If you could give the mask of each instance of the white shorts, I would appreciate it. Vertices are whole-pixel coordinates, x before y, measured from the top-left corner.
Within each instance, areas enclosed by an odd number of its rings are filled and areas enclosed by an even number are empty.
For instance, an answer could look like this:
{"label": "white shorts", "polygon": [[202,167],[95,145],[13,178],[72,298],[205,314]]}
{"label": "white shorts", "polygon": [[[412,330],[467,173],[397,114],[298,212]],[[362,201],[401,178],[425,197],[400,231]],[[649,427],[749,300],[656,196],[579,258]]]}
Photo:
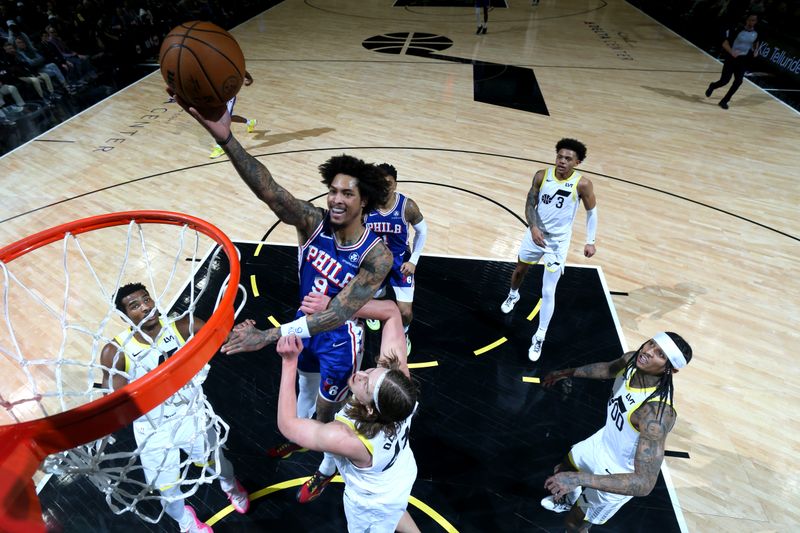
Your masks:
{"label": "white shorts", "polygon": [[171,419],[162,422],[155,430],[148,421],[137,421],[133,423],[134,434],[140,453],[140,459],[147,482],[160,491],[166,490],[180,481],[182,467],[180,455],[181,450],[188,454],[189,461],[204,467],[209,459],[209,452],[216,447],[216,433],[213,427],[206,427],[210,422],[208,417],[204,416],[178,414]]}
{"label": "white shorts", "polygon": [[[624,473],[629,473],[633,471],[621,466],[615,461],[610,458],[607,450],[602,441],[602,429],[590,437],[574,445],[569,453],[569,457],[574,466],[581,472],[587,472],[597,475],[604,475]],[[601,491],[591,488],[584,488],[576,503],[584,512],[585,520],[593,524],[604,524],[626,503],[634,496],[624,495]]]}
{"label": "white shorts", "polygon": [[344,494],[343,502],[347,521],[348,533],[394,533],[395,529],[407,507],[408,496],[403,501],[392,504],[383,504],[377,505],[373,502],[364,501],[356,495],[350,494],[346,487]]}
{"label": "white shorts", "polygon": [[544,248],[536,244],[533,240],[529,229],[525,231],[518,254],[519,260],[524,263],[531,264],[537,264],[543,257],[545,268],[552,272],[560,271],[563,274],[569,247],[571,235],[567,235],[561,239],[545,239],[545,246]]}

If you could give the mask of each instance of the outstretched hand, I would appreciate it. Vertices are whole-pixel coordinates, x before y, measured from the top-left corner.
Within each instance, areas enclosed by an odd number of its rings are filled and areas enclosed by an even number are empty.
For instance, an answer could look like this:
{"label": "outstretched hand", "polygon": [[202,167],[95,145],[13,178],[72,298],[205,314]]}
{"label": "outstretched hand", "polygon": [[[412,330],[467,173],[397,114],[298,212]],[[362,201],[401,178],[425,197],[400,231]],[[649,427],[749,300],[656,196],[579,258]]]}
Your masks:
{"label": "outstretched hand", "polygon": [[306,315],[311,315],[326,310],[332,298],[319,292],[311,292],[304,297],[299,310]]}
{"label": "outstretched hand", "polygon": [[222,353],[231,354],[254,351],[261,349],[269,343],[268,338],[265,331],[257,329],[253,320],[249,319],[238,324],[234,327],[229,335],[227,340],[222,346],[220,350]]}
{"label": "outstretched hand", "polygon": [[551,388],[557,382],[570,377],[574,374],[574,369],[566,369],[552,372],[543,377],[541,381],[542,386],[546,388]]}
{"label": "outstretched hand", "polygon": [[218,143],[226,142],[231,132],[231,118],[225,105],[215,108],[198,110],[197,108],[191,106],[170,88],[166,88],[167,92],[179,105],[199,122],[211,135]]}
{"label": "outstretched hand", "polygon": [[293,335],[281,336],[277,343],[277,352],[285,362],[291,362],[296,360],[303,348],[303,344],[299,337]]}

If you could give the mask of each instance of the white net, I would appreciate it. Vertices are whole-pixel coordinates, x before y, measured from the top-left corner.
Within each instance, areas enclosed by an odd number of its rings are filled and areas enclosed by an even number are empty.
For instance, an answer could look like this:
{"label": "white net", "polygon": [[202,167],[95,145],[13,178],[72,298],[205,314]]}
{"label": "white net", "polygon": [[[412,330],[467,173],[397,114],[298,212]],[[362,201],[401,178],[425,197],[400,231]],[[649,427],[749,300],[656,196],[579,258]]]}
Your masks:
{"label": "white net", "polygon": [[[227,259],[212,239],[186,225],[132,223],[75,235],[67,233],[61,240],[6,263],[0,262],[3,284],[0,332],[0,424],[32,420],[69,410],[113,391],[114,383],[135,381],[179,349],[198,327],[197,315],[210,315],[227,283]],[[42,469],[60,475],[86,475],[103,494],[114,513],[132,511],[151,523],[160,520],[164,507],[151,504],[165,498],[158,489],[178,487],[180,492],[168,491],[172,500],[195,492],[200,484],[211,482],[220,474],[212,465],[220,465],[220,448],[227,439],[228,426],[214,412],[202,390],[209,366],[162,404],[113,435],[46,458]],[[160,331],[150,336],[116,307],[115,298],[120,287],[132,281],[144,284],[155,304],[151,316],[158,312]],[[102,351],[111,345],[115,363],[109,367],[103,366]],[[143,348],[134,353],[131,342]],[[125,365],[115,364],[122,358]]]}

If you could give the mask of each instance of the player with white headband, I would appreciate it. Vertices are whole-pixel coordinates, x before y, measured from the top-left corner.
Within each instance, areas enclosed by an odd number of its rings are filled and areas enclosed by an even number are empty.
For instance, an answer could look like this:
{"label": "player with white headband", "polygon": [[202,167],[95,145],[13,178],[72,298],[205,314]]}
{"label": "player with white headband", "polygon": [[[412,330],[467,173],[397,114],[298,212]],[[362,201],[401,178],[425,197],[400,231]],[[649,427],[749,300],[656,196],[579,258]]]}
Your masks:
{"label": "player with white headband", "polygon": [[[349,532],[389,533],[393,532],[420,533],[418,528],[406,509],[417,471],[416,463],[409,441],[410,425],[417,408],[418,387],[410,378],[407,370],[394,355],[383,353],[378,362],[379,366],[355,373],[348,382],[352,397],[336,415],[334,421],[328,423],[297,417],[295,390],[297,371],[297,358],[304,345],[294,334],[279,338],[277,350],[283,361],[278,403],[278,428],[285,437],[302,447],[333,454],[336,466],[345,483],[343,503]],[[399,314],[393,302],[373,302],[377,304],[391,304],[396,314],[400,350],[405,350],[405,340]]]}
{"label": "player with white headband", "polygon": [[545,488],[552,494],[541,501],[542,507],[557,512],[569,512],[565,520],[566,531],[587,531],[593,524],[605,524],[631,497],[648,495],[656,483],[664,455],[666,437],[675,424],[677,415],[673,405],[673,376],[692,359],[692,349],[680,335],[672,332],[660,332],[647,341],[636,352],[629,352],[614,361],[589,364],[581,367],[552,372],[543,378],[542,385],[549,388],[559,381],[571,377],[594,379],[615,379],[608,406],[605,426],[590,437],[574,445],[564,461],[555,467],[554,474],[545,481]]}

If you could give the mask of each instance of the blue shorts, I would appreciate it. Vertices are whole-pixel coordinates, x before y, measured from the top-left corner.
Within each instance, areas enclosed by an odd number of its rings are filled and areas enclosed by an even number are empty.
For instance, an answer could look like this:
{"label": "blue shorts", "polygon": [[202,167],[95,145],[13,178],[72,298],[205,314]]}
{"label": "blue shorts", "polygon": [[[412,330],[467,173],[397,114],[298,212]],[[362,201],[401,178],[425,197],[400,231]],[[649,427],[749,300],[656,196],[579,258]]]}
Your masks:
{"label": "blue shorts", "polygon": [[390,286],[394,288],[397,301],[408,302],[413,302],[414,289],[415,285],[414,280],[414,275],[403,275],[400,270],[402,265],[410,258],[410,254],[407,250],[404,254],[395,256],[392,268],[384,280],[380,294],[386,286]]}
{"label": "blue shorts", "polygon": [[348,321],[337,329],[317,334],[310,338],[303,340],[304,348],[298,359],[298,369],[304,372],[320,374],[319,395],[331,402],[339,402],[344,400],[349,390],[348,381],[351,375],[359,368],[363,351],[363,328],[354,321]]}

